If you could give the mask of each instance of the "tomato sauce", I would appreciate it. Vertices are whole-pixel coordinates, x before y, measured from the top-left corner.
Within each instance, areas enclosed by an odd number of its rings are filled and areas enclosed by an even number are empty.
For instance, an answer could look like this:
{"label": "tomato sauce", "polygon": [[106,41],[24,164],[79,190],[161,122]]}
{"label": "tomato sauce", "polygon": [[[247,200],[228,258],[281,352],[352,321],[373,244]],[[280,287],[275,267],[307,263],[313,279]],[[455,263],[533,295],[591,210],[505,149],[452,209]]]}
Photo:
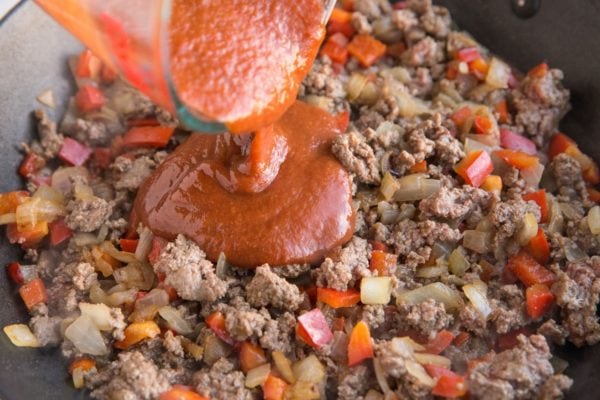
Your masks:
{"label": "tomato sauce", "polygon": [[223,251],[229,262],[239,267],[254,267],[262,264],[281,265],[293,263],[317,263],[331,249],[344,243],[352,237],[355,215],[351,203],[351,181],[347,172],[331,153],[330,147],[335,136],[341,133],[337,119],[323,110],[297,101],[274,125],[262,129],[250,137],[226,134],[216,136],[193,134],[169,156],[140,188],[134,206],[133,227],[140,221],[158,235],[171,239],[180,233],[197,242],[211,260],[216,260]]}
{"label": "tomato sauce", "polygon": [[170,50],[170,70],[179,98],[190,108],[207,119],[224,122],[231,133],[249,132],[276,121],[294,101],[301,81],[308,72],[316,55],[325,30],[322,21],[324,10],[322,0],[293,0],[287,1],[249,0],[173,0],[169,42]]}

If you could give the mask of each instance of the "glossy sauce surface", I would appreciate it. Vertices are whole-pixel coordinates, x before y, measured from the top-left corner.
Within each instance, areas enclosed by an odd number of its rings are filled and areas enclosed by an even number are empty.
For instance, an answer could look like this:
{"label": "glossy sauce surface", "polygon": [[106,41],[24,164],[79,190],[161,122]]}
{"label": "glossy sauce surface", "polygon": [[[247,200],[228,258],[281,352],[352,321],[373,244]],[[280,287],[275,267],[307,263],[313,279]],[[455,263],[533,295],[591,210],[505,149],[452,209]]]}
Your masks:
{"label": "glossy sauce surface", "polygon": [[324,34],[322,19],[324,11],[321,0],[272,1],[268,0],[173,0],[170,34],[170,64],[173,81],[179,96],[188,107],[209,119],[223,122],[232,133],[250,132],[276,121],[294,101],[301,81],[311,67]]}
{"label": "glossy sauce surface", "polygon": [[[328,251],[350,239],[353,232],[355,217],[351,204],[351,183],[348,174],[330,151],[332,140],[340,131],[337,119],[321,109],[297,101],[272,127],[262,131],[254,139],[281,143],[285,150],[285,160],[278,165],[277,146],[256,146],[264,152],[258,156],[251,151],[253,142],[227,134],[216,136],[194,134],[171,155],[141,187],[136,198],[133,223],[142,222],[155,233],[170,239],[181,233],[196,241],[211,260],[216,260],[221,252],[225,253],[230,264],[242,267],[253,267],[266,263],[277,265],[318,262]],[[245,170],[239,167],[252,158],[253,153],[258,158],[249,163],[255,170]],[[254,188],[254,183],[263,181],[269,182]],[[246,178],[248,182],[239,184]]]}

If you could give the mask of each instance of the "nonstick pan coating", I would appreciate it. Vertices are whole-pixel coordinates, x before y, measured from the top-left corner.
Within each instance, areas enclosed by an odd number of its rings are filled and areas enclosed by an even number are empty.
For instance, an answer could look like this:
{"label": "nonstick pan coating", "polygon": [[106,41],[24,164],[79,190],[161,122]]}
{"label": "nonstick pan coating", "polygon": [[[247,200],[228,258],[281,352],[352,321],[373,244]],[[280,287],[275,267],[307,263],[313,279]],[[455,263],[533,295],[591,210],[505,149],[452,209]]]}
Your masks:
{"label": "nonstick pan coating", "polygon": [[[541,0],[541,10],[530,19],[520,19],[512,13],[509,0],[443,0],[436,3],[449,7],[459,26],[473,34],[478,40],[524,71],[543,60],[565,72],[567,87],[571,89],[573,109],[563,121],[562,129],[577,140],[585,151],[600,160],[600,18],[600,1],[580,0],[572,2],[553,0]],[[21,184],[16,172],[20,159],[18,143],[31,139],[34,129],[31,111],[38,106],[34,98],[45,89],[52,89],[59,104],[73,88],[66,67],[66,57],[80,50],[81,46],[30,1],[25,1],[4,20],[0,27],[0,193],[18,188]],[[4,334],[0,334],[0,400],[44,399],[51,400],[85,399],[87,394],[73,390],[58,350],[23,349],[12,346]],[[596,399],[600,397],[597,387],[597,370],[600,366],[600,346],[578,349],[568,346],[559,350],[559,355],[569,361],[570,366],[566,373],[576,381],[568,396],[572,399]],[[0,277],[0,296],[3,300],[0,309],[0,326],[27,321],[27,312],[7,279]],[[2,232],[0,240],[0,267],[19,257],[18,251],[8,244]],[[60,106],[53,114],[59,116],[63,110]]]}

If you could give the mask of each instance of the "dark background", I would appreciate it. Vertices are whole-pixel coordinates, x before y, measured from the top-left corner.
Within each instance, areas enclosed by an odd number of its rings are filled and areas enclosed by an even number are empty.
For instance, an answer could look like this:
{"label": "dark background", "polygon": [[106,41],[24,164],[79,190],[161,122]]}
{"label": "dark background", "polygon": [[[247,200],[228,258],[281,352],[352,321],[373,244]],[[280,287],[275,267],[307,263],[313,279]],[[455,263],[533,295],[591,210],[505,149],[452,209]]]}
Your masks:
{"label": "dark background", "polygon": [[[542,7],[535,16],[527,20],[519,19],[512,13],[509,0],[443,0],[434,2],[449,7],[459,26],[469,31],[483,44],[522,70],[526,70],[544,60],[552,66],[565,70],[567,88],[571,89],[573,110],[567,115],[562,126],[563,131],[575,138],[582,148],[596,159],[600,158],[600,1],[588,0],[541,0]],[[66,71],[66,57],[82,48],[77,42],[42,13],[31,1],[25,1],[0,23],[0,163],[1,167],[0,192],[17,189],[21,183],[16,173],[20,159],[18,143],[29,140],[34,131],[31,111],[38,106],[35,97],[44,90],[53,89],[56,99],[67,97],[72,84]],[[86,394],[73,390],[66,371],[66,365],[56,350],[23,349],[12,346],[4,334],[0,332],[0,400],[40,399],[54,400],[83,399]],[[572,364],[566,372],[575,379],[575,384],[568,397],[574,399],[599,399],[595,367],[600,369],[600,347],[591,348],[577,349],[568,346],[559,353]],[[27,321],[27,314],[13,287],[0,275],[0,326]],[[18,257],[17,251],[7,243],[4,234],[0,234],[0,267]],[[63,110],[59,107],[53,115],[59,116]]]}

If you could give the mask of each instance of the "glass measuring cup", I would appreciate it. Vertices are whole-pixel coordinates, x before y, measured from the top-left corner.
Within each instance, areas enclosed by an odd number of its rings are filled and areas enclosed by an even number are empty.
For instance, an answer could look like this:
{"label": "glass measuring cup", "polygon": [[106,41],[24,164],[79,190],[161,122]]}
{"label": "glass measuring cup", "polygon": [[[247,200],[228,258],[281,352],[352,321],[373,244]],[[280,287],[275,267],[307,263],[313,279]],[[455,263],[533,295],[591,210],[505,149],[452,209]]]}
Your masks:
{"label": "glass measuring cup", "polygon": [[[149,97],[152,101],[176,115],[182,123],[192,130],[204,132],[220,132],[225,130],[225,126],[218,121],[211,121],[196,110],[191,111],[179,97],[169,73],[169,62],[168,33],[172,2],[169,0],[35,0],[43,9],[79,39],[109,66],[120,73],[132,85]],[[336,0],[326,0],[325,23]]]}

